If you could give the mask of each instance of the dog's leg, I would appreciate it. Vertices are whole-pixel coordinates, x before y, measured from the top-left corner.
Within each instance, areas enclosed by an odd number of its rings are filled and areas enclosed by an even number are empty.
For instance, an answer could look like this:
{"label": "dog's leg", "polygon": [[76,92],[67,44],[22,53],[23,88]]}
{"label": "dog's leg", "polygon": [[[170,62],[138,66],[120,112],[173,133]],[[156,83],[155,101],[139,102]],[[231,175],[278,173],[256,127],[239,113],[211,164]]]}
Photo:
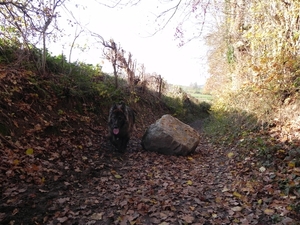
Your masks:
{"label": "dog's leg", "polygon": [[129,141],[129,137],[127,136],[123,138],[120,144],[120,150],[119,148],[120,152],[124,153],[126,151],[127,145]]}

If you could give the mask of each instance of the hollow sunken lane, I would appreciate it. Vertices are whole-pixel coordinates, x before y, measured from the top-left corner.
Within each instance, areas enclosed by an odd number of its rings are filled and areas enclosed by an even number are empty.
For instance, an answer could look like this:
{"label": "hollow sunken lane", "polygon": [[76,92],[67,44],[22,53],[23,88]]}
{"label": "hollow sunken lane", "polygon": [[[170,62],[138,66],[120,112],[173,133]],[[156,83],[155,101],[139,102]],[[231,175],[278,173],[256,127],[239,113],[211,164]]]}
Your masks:
{"label": "hollow sunken lane", "polygon": [[[24,165],[8,170],[5,177],[1,176],[1,182],[0,220],[1,224],[123,224],[159,224],[163,225],[200,224],[298,224],[289,215],[288,203],[277,192],[277,197],[271,186],[263,186],[263,173],[253,167],[249,158],[243,163],[236,163],[233,159],[238,150],[224,148],[213,145],[203,135],[194,155],[183,157],[161,155],[151,152],[145,152],[140,145],[140,139],[134,137],[129,144],[129,150],[123,155],[110,150],[107,141],[90,131],[81,131],[81,135],[39,139],[40,146],[48,145],[48,151],[36,150],[34,158],[31,154],[24,156],[23,161],[27,162],[28,168]],[[281,215],[280,221],[273,215]],[[8,173],[19,173],[18,177]]]}
{"label": "hollow sunken lane", "polygon": [[[222,203],[226,200],[226,184],[231,177],[226,173],[226,162],[222,154],[216,149],[207,143],[202,142],[194,155],[187,157],[166,156],[153,153],[144,152],[132,153],[128,154],[128,161],[123,161],[118,173],[122,178],[117,180],[113,178],[111,180],[118,183],[117,197],[112,204],[117,205],[122,219],[129,222],[133,217],[136,223],[141,224],[228,224],[232,223],[229,217],[228,205]],[[127,189],[127,193],[122,195],[122,191]],[[110,204],[108,199],[107,205]]]}
{"label": "hollow sunken lane", "polygon": [[76,204],[66,206],[71,210],[66,214],[72,214],[72,221],[80,220],[80,224],[198,224],[231,224],[232,220],[229,215],[229,207],[228,198],[233,201],[232,196],[227,191],[227,184],[232,177],[226,173],[226,162],[222,153],[207,142],[203,141],[193,155],[187,157],[167,156],[140,150],[127,152],[123,155],[107,152],[94,156],[95,160],[84,176],[78,174],[76,179],[69,183],[71,187],[64,195],[69,196],[68,203],[74,202]]}

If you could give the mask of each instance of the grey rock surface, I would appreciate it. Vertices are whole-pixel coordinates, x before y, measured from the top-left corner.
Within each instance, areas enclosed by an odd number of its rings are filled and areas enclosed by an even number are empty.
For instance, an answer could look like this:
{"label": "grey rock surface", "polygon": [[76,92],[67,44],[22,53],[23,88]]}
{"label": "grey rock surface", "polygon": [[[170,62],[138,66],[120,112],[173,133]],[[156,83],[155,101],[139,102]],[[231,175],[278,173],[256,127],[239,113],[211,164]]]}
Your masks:
{"label": "grey rock surface", "polygon": [[184,156],[194,152],[200,141],[200,137],[197,131],[190,126],[182,122],[176,118],[168,114],[163,116],[153,124],[151,124],[145,133],[142,138],[142,145],[144,149],[148,151],[152,151],[167,155],[182,155]]}

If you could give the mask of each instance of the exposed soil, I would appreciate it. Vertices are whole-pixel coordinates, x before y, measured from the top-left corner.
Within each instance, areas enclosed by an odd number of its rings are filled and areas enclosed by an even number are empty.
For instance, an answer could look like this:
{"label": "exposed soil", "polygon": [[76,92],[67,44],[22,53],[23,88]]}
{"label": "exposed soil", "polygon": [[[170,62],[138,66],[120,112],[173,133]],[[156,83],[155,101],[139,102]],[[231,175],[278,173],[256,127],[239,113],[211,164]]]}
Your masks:
{"label": "exposed soil", "polygon": [[[24,95],[1,99],[1,116],[3,127],[8,123],[15,128],[10,136],[1,135],[0,150],[1,158],[0,171],[0,224],[25,224],[144,224],[260,224],[296,224],[300,219],[289,207],[290,201],[282,197],[272,185],[266,186],[271,173],[259,171],[252,163],[250,156],[243,164],[236,164],[233,156],[237,151],[233,148],[225,148],[213,145],[201,132],[203,121],[196,121],[191,124],[200,134],[201,141],[194,154],[186,157],[167,156],[145,151],[141,148],[140,141],[145,129],[163,114],[165,110],[150,110],[145,106],[138,109],[137,129],[129,143],[128,150],[124,155],[113,151],[106,138],[106,113],[97,116],[88,112],[85,117],[71,111],[59,111],[60,105],[54,97],[52,101],[40,102],[35,95],[28,93]],[[26,81],[24,85],[31,88],[31,84]],[[69,109],[76,107],[70,103]],[[2,87],[8,90],[8,85]]]}

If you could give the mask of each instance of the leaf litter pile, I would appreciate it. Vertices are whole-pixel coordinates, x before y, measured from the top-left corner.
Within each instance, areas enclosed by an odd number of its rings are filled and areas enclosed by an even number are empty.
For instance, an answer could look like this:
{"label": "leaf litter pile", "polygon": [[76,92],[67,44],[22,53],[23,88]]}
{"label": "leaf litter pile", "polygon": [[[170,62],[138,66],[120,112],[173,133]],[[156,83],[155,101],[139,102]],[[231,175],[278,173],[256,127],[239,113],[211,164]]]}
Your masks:
{"label": "leaf litter pile", "polygon": [[[120,154],[112,150],[105,137],[106,129],[105,123],[96,123],[91,113],[85,116],[74,113],[61,111],[54,113],[51,104],[57,104],[55,99],[47,107],[47,112],[33,105],[41,105],[33,94],[29,94],[14,103],[7,98],[2,98],[2,118],[7,117],[15,127],[22,129],[22,123],[30,124],[32,129],[26,129],[17,140],[1,134],[0,189],[1,193],[0,206],[0,224],[149,224],[279,224],[299,224],[299,193],[295,187],[299,186],[300,169],[292,164],[283,172],[257,166],[254,154],[239,160],[237,148],[226,148],[212,144],[208,138],[201,136],[201,141],[195,153],[187,157],[167,156],[145,151],[140,147],[140,138],[150,123],[137,123],[137,129],[129,143],[128,150],[125,154]],[[201,133],[201,122],[191,124]],[[56,133],[56,124],[65,125],[60,127],[59,134]],[[8,113],[8,109],[16,109],[14,115]],[[144,117],[150,118],[145,114],[140,114],[139,121]],[[151,114],[152,122],[159,117]],[[290,187],[288,194],[283,187]]]}

